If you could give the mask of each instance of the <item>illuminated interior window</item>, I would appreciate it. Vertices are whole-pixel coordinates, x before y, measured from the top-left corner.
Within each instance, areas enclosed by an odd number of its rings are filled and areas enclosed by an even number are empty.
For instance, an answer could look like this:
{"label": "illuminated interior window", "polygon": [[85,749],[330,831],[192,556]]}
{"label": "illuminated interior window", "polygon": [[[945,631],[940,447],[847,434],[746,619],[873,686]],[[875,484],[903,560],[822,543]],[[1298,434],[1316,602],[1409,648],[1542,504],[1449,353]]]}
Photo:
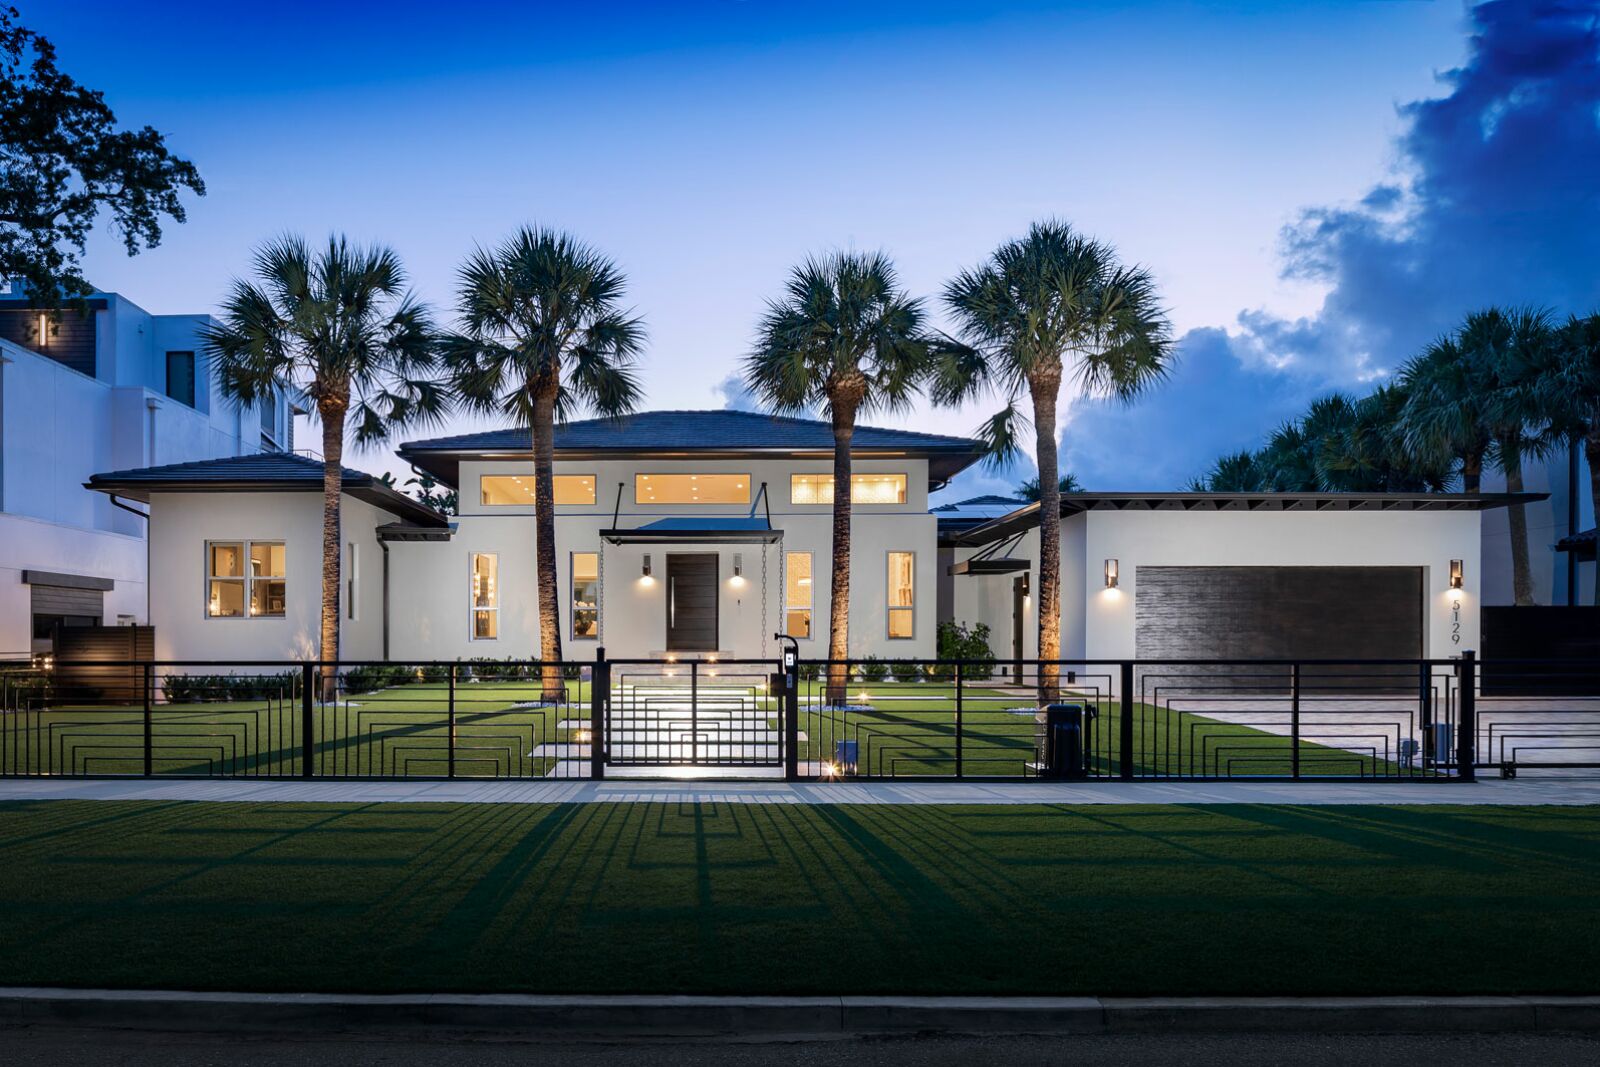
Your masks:
{"label": "illuminated interior window", "polygon": [[[903,473],[868,473],[851,475],[851,504],[905,504],[907,495],[907,475]],[[833,478],[831,474],[797,474],[791,476],[791,503],[832,505],[833,501]]]}
{"label": "illuminated interior window", "polygon": [[907,639],[914,637],[915,579],[915,557],[913,552],[892,551],[888,555],[888,638]]}
{"label": "illuminated interior window", "polygon": [[286,611],[286,553],[284,542],[254,541],[208,542],[206,546],[207,579],[206,584],[206,615],[213,618],[254,617],[283,617]]}
{"label": "illuminated interior window", "polygon": [[812,623],[814,598],[813,555],[808,552],[788,552],[785,561],[785,620],[785,633],[800,640],[812,637]]}
{"label": "illuminated interior window", "polygon": [[498,638],[498,600],[499,596],[497,555],[485,553],[472,553],[470,563],[471,636],[472,640],[491,640]]}
{"label": "illuminated interior window", "polygon": [[599,635],[599,555],[594,552],[573,552],[571,556],[572,638],[580,640],[597,639]]}
{"label": "illuminated interior window", "polygon": [[747,474],[636,474],[636,502],[642,504],[682,505],[701,504],[748,504],[751,498],[750,479]]}
{"label": "illuminated interior window", "polygon": [[[480,500],[484,506],[519,506],[530,507],[534,505],[535,482],[534,475],[530,473],[525,475],[485,475],[480,478]],[[596,478],[592,475],[553,475],[554,501],[556,505],[593,505],[596,501]]]}

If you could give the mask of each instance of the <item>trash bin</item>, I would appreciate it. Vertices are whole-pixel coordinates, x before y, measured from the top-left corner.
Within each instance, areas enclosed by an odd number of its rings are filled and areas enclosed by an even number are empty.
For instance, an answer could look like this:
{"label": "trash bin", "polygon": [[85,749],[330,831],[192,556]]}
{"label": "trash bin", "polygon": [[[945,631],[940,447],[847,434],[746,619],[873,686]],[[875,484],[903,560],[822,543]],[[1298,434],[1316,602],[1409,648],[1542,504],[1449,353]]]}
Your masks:
{"label": "trash bin", "polygon": [[1046,706],[1040,714],[1044,728],[1041,776],[1046,778],[1065,779],[1084,779],[1088,777],[1090,743],[1088,731],[1095,714],[1093,710],[1078,704],[1052,704]]}
{"label": "trash bin", "polygon": [[1453,723],[1436,721],[1431,724],[1431,751],[1425,753],[1426,762],[1431,765],[1452,763],[1455,757]]}

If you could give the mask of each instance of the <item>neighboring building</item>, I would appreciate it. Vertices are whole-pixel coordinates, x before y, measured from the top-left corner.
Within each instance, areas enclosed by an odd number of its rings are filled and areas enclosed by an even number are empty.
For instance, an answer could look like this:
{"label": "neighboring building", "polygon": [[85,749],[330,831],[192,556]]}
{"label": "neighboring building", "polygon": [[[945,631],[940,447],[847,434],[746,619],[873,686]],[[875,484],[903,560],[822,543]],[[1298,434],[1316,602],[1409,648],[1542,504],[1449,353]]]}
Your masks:
{"label": "neighboring building", "polygon": [[[1543,461],[1528,461],[1524,474],[1525,490],[1549,495],[1547,499],[1526,505],[1529,534],[1529,552],[1536,605],[1594,605],[1594,530],[1596,522],[1591,476],[1581,448],[1575,446]],[[1484,603],[1489,606],[1514,604],[1509,524],[1505,509],[1484,511],[1483,543],[1484,559]],[[1491,492],[1504,490],[1504,475],[1490,469],[1483,476],[1484,489]]]}
{"label": "neighboring building", "polygon": [[[831,557],[832,433],[826,422],[729,411],[662,411],[609,420],[576,421],[556,429],[554,462],[561,637],[568,660],[591,659],[601,646],[613,657],[774,657],[779,631],[795,636],[807,658],[826,656]],[[527,431],[506,430],[407,443],[400,456],[460,494],[460,515],[448,521],[356,472],[346,472],[344,657],[404,660],[537,657],[539,641],[531,448]],[[321,465],[285,456],[282,462],[244,459],[97,475],[91,485],[150,503],[156,651],[160,658],[265,659],[307,656],[316,646],[321,554]],[[937,578],[936,524],[927,496],[979,457],[979,444],[969,439],[859,426],[854,435],[850,648],[853,656],[928,658],[935,653]]]}
{"label": "neighboring building", "polygon": [[83,482],[96,471],[291,448],[292,416],[285,396],[244,411],[223,402],[216,393],[198,335],[205,315],[152,315],[118,294],[97,292],[80,307],[50,312],[28,307],[24,296],[0,291],[0,658],[18,658],[49,649],[56,626],[145,622],[147,611],[145,519],[110,496],[86,490]]}
{"label": "neighboring building", "polygon": [[[1482,593],[1481,514],[1519,499],[1508,495],[1135,493],[1088,493],[1061,498],[1061,648],[1065,659],[1394,659],[1445,658],[1479,646]],[[961,534],[964,550],[955,564],[954,616],[960,621],[989,623],[993,649],[1002,660],[1034,659],[1037,646],[1038,504]],[[1529,494],[1520,499],[1537,504],[1543,495]]]}

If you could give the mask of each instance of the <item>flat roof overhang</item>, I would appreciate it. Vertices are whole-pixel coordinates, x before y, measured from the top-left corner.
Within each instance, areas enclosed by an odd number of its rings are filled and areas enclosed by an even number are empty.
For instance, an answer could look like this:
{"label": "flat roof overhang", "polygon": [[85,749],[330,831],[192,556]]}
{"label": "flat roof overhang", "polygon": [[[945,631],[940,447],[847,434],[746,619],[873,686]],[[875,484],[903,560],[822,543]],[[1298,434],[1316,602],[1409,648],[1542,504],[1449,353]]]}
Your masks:
{"label": "flat roof overhang", "polygon": [[611,544],[764,544],[781,542],[783,535],[781,530],[773,529],[753,531],[719,530],[651,530],[647,528],[630,529],[607,529],[600,532],[601,538]]}
{"label": "flat roof overhang", "polygon": [[444,528],[420,526],[402,522],[397,522],[378,526],[375,530],[380,541],[389,542],[448,542],[456,531],[454,523]]}
{"label": "flat roof overhang", "polygon": [[[1546,500],[1548,493],[1208,493],[1204,492],[1140,493],[1095,492],[1064,494],[1061,499],[1061,515],[1065,517],[1081,513],[1103,511],[1264,512],[1314,512],[1479,511]],[[1033,529],[1039,522],[1039,504],[1033,503],[953,537],[956,544],[980,546]]]}
{"label": "flat roof overhang", "polygon": [[976,558],[957,562],[948,567],[947,573],[954,576],[967,575],[977,576],[992,575],[999,575],[1029,571],[1031,560],[1015,557],[997,557],[995,558]]}

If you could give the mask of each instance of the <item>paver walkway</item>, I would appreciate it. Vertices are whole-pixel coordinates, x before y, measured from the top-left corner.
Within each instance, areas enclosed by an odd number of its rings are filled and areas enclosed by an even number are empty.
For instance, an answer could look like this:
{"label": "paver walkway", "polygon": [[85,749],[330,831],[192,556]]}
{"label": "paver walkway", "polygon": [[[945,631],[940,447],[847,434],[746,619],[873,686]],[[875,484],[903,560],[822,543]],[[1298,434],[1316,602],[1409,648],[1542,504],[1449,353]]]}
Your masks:
{"label": "paver walkway", "polygon": [[1599,777],[1491,779],[1472,784],[1451,782],[1297,783],[1219,782],[968,783],[791,783],[782,781],[632,780],[582,781],[516,780],[447,781],[79,780],[0,780],[0,801],[65,799],[240,802],[399,803],[593,803],[622,802],[802,804],[1072,804],[1224,804],[1247,803],[1310,805],[1367,804],[1600,805]]}

